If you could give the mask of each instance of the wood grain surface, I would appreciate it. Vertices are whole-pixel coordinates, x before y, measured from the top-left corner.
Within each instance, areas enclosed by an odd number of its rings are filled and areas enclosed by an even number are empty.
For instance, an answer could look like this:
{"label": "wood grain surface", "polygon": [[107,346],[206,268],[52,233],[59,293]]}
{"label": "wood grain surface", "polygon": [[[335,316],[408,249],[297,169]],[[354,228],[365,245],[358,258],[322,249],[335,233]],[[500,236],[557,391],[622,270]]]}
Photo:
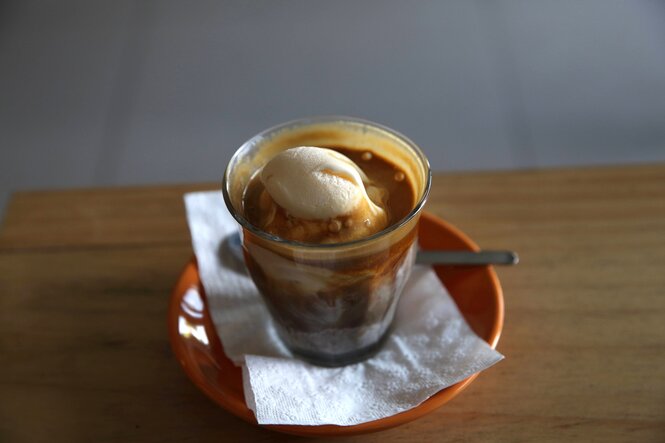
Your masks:
{"label": "wood grain surface", "polygon": [[[432,414],[404,426],[374,434],[347,438],[341,441],[393,442],[422,441],[502,441],[665,442],[665,164],[602,168],[436,175],[427,210],[455,224],[484,248],[510,248],[520,252],[521,262],[517,267],[497,268],[505,292],[506,314],[504,331],[498,348],[508,358],[485,372],[461,395]],[[192,254],[182,200],[183,192],[215,188],[215,184],[16,193],[10,201],[0,235],[0,442],[251,441],[280,441],[301,440],[248,425],[219,408],[193,386],[172,356],[167,338],[166,315],[169,293],[182,267]]]}

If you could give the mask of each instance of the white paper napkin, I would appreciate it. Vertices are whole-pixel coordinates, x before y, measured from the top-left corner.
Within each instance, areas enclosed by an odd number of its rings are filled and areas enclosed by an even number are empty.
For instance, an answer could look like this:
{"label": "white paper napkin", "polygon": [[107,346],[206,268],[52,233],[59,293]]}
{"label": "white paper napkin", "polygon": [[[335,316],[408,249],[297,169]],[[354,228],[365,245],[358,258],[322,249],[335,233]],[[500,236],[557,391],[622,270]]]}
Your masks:
{"label": "white paper napkin", "polygon": [[415,266],[400,300],[392,333],[381,350],[373,357],[363,362],[339,368],[324,368],[311,365],[293,357],[279,340],[268,312],[239,258],[230,249],[228,239],[239,230],[237,224],[227,210],[220,191],[189,193],[185,197],[187,216],[202,283],[205,289],[211,316],[228,357],[243,369],[244,394],[249,408],[253,410],[260,424],[318,425],[322,424],[353,425],[386,417],[413,408],[438,391],[498,362],[504,357],[474,334],[432,270],[427,267]]}

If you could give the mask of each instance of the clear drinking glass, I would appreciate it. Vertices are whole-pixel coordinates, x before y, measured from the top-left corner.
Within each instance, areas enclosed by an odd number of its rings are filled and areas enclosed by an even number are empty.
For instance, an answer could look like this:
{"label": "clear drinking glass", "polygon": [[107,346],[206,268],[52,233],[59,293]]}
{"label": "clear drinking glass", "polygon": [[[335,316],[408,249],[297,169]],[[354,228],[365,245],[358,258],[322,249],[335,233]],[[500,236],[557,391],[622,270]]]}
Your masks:
{"label": "clear drinking glass", "polygon": [[[428,161],[419,148],[404,136],[384,126],[354,118],[333,116],[301,119],[271,128],[255,136],[242,145],[231,159],[224,175],[223,192],[228,209],[241,226],[243,250],[246,265],[274,320],[281,339],[294,354],[312,363],[327,366],[340,366],[365,359],[379,349],[388,334],[399,298],[414,262],[418,220],[430,189],[431,175]],[[244,190],[255,173],[278,152],[296,146],[336,147],[374,152],[402,168],[417,193],[416,204],[407,216],[370,237],[345,243],[327,244],[308,244],[286,240],[265,232],[253,225],[244,217],[242,201]]]}

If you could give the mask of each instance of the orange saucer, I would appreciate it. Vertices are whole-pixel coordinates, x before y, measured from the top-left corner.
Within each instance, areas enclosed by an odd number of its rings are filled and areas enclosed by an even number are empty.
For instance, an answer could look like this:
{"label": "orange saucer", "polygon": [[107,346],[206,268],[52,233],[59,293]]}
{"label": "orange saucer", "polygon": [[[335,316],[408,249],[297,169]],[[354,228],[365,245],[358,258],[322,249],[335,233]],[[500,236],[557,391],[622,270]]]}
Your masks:
{"label": "orange saucer", "polygon": [[[199,389],[229,412],[252,424],[257,424],[252,411],[247,407],[244,399],[241,369],[237,367],[226,357],[207,310],[206,299],[199,277],[196,261],[192,259],[181,274],[171,296],[168,318],[169,335],[173,351],[188,376]],[[504,312],[502,289],[494,270],[488,266],[467,267],[437,266],[435,270],[472,329],[495,349],[502,329]],[[324,425],[316,426],[281,425],[266,425],[267,429],[303,436],[338,436],[374,432],[403,424],[416,419],[436,409],[454,397],[473,381],[479,374],[474,374],[466,379],[440,391],[415,408],[386,418],[351,426]],[[419,241],[422,249],[474,250],[479,249],[466,235],[451,225],[428,213],[423,213],[419,225]]]}

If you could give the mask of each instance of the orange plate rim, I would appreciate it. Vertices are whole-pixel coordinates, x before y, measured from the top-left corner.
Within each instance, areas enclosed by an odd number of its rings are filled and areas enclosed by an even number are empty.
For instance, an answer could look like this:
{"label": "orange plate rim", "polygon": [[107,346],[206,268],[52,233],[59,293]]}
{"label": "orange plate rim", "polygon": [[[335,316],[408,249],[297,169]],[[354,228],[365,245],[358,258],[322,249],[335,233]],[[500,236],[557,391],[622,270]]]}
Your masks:
{"label": "orange plate rim", "polygon": [[[210,398],[229,412],[251,424],[287,434],[303,436],[347,436],[379,431],[401,425],[417,419],[431,412],[451,400],[472,383],[479,373],[474,374],[463,380],[436,393],[419,405],[411,409],[392,416],[351,426],[325,425],[308,426],[304,425],[258,425],[254,414],[246,405],[244,398],[231,398],[213,387],[195,371],[186,351],[186,345],[178,332],[178,318],[181,314],[180,301],[184,292],[193,285],[197,285],[205,306],[204,324],[212,345],[216,345],[222,350],[210,317],[207,313],[207,302],[201,287],[195,258],[192,258],[185,266],[171,294],[168,316],[168,330],[172,349],[188,378]],[[494,314],[493,323],[487,342],[495,350],[500,338],[504,320],[504,306],[503,293],[497,274],[491,266],[484,267],[490,278],[496,310]],[[465,234],[453,225],[427,212],[423,212],[421,217],[460,240],[467,250],[478,251],[479,247]]]}

